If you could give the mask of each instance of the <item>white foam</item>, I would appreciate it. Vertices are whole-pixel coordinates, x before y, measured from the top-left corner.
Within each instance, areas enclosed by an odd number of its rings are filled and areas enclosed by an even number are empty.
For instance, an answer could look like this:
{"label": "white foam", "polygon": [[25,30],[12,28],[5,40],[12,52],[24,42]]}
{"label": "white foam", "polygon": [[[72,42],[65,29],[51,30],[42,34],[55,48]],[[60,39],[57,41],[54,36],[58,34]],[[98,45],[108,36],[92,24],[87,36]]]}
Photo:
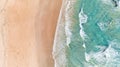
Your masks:
{"label": "white foam", "polygon": [[[79,25],[81,29],[80,30],[80,35],[83,40],[84,40],[88,37],[87,36],[84,31],[84,29],[82,25],[82,24],[87,22],[87,18],[88,18],[86,14],[85,15],[82,8],[79,14]],[[83,43],[83,47],[86,48],[85,43]]]}
{"label": "white foam", "polygon": [[[55,67],[66,67],[67,63],[66,52],[66,47],[65,49],[66,45],[66,42],[65,41],[67,40],[63,39],[67,37],[63,37],[66,36],[63,34],[65,34],[64,30],[65,31],[64,29],[66,20],[64,20],[65,14],[67,13],[65,13],[67,10],[69,6],[66,7],[67,4],[68,6],[67,2],[68,4],[68,1],[64,0],[62,4],[62,6],[59,17],[57,26],[56,31],[54,42],[53,50],[52,55],[53,53],[54,63],[55,61],[54,66]],[[68,39],[67,41],[70,42]],[[66,31],[68,31],[67,28]],[[67,26],[69,26],[68,24]]]}
{"label": "white foam", "polygon": [[85,43],[83,45],[84,48],[86,48]]}
{"label": "white foam", "polygon": [[106,26],[105,28],[106,24],[101,22],[99,23],[98,24],[98,25],[102,31],[106,30]]}
{"label": "white foam", "polygon": [[70,14],[69,8],[70,10],[71,1],[69,1],[68,0],[66,9],[65,14],[65,28],[66,40],[68,48],[71,41],[71,38],[72,34],[70,29],[71,25],[72,22],[69,14]]}
{"label": "white foam", "polygon": [[82,8],[79,14],[79,25],[81,29],[80,30],[80,35],[84,41],[87,36],[84,31],[82,24],[87,22],[87,18],[88,18],[86,14],[85,15]]}
{"label": "white foam", "polygon": [[[105,67],[109,66],[109,64],[113,64],[119,61],[117,60],[120,60],[120,58],[117,57],[120,57],[119,55],[119,51],[118,51],[114,48],[113,47],[113,46],[119,48],[120,48],[120,47],[115,46],[115,44],[118,45],[120,45],[120,44],[115,41],[111,41],[109,44],[109,47],[103,52],[99,51],[101,52],[95,52],[97,53],[93,52],[88,53],[90,54],[86,53],[85,52],[85,57],[87,62],[92,62],[96,61],[98,63],[98,67],[100,62],[100,64],[103,64],[101,63],[106,64],[102,66]],[[105,47],[101,47],[99,46],[101,49]],[[94,61],[91,61],[92,60]],[[93,65],[93,67],[94,67],[94,66]]]}
{"label": "white foam", "polygon": [[70,23],[69,25],[70,22],[68,20],[65,24],[65,29],[66,39],[67,45],[68,47],[71,41],[71,38],[72,34],[69,27],[70,27]]}
{"label": "white foam", "polygon": [[118,5],[120,8],[120,0],[118,1]]}
{"label": "white foam", "polygon": [[82,8],[79,14],[79,21],[82,25],[82,23],[86,23],[88,18],[86,14],[84,14],[83,9],[84,8]]}

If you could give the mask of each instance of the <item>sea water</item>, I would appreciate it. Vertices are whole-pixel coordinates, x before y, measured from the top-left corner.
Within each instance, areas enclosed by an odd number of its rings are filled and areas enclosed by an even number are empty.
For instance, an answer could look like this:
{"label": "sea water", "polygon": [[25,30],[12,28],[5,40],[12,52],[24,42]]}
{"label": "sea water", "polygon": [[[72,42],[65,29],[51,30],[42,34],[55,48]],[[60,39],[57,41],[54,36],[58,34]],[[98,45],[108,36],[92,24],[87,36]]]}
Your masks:
{"label": "sea water", "polygon": [[55,67],[120,67],[120,0],[66,0],[62,9],[61,14],[58,25],[56,33],[54,45],[53,54],[55,61]]}

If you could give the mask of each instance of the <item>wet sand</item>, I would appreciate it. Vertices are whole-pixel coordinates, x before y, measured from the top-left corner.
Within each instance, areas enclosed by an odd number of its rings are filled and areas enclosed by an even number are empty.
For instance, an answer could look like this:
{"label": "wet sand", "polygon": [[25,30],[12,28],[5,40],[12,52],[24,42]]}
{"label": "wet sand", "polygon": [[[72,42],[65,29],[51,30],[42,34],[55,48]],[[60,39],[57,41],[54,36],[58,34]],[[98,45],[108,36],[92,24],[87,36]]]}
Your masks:
{"label": "wet sand", "polygon": [[53,40],[56,26],[56,22],[57,22],[60,9],[61,5],[61,0],[50,0],[46,2],[45,0],[40,2],[41,3],[40,6],[41,6],[39,10],[41,12],[38,12],[38,17],[36,16],[37,17],[36,20],[37,20],[36,23],[36,27],[35,25],[37,32],[36,30],[37,34],[36,34],[37,36],[36,37],[39,45],[37,46],[39,47],[38,49],[39,55],[38,54],[39,58],[40,65],[42,65],[44,67],[53,67],[53,61],[52,52]]}
{"label": "wet sand", "polygon": [[[59,13],[61,5],[61,0],[47,0],[49,1],[43,0],[6,0],[5,4],[4,9],[0,9],[3,11],[0,14],[0,52],[0,67],[53,67],[54,63],[52,56],[52,51],[53,41],[56,25],[58,18]],[[4,3],[5,0],[3,0]],[[0,2],[2,2],[1,0]]]}

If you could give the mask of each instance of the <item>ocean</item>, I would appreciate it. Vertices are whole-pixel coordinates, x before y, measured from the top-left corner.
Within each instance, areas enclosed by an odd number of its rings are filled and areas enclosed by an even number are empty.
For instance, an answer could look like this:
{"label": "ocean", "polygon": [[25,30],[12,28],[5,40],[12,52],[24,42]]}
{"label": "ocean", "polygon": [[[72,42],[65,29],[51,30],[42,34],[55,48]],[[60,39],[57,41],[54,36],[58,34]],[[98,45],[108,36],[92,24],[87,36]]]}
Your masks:
{"label": "ocean", "polygon": [[120,67],[120,26],[120,0],[64,0],[59,19],[57,26],[55,38],[54,42],[53,53],[54,58],[55,62],[55,67]]}

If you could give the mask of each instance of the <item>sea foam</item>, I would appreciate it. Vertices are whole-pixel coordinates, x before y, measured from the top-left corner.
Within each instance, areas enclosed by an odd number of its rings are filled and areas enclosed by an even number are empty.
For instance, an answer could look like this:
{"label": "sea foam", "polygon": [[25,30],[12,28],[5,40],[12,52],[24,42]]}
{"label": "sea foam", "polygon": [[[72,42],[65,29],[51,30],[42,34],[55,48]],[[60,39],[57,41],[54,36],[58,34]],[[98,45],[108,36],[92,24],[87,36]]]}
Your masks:
{"label": "sea foam", "polygon": [[83,24],[87,22],[87,18],[88,18],[86,14],[85,15],[82,8],[79,14],[79,25],[81,29],[80,30],[80,35],[84,41],[86,36],[87,38],[87,36],[84,31],[84,29],[82,25]]}
{"label": "sea foam", "polygon": [[[84,8],[82,8],[79,14],[79,25],[81,29],[80,30],[80,36],[82,37],[83,41],[84,41],[87,36],[84,31],[84,29],[82,25],[82,24],[86,23],[88,18],[86,14],[84,14],[83,9]],[[86,48],[85,43],[83,43],[83,47]]]}

